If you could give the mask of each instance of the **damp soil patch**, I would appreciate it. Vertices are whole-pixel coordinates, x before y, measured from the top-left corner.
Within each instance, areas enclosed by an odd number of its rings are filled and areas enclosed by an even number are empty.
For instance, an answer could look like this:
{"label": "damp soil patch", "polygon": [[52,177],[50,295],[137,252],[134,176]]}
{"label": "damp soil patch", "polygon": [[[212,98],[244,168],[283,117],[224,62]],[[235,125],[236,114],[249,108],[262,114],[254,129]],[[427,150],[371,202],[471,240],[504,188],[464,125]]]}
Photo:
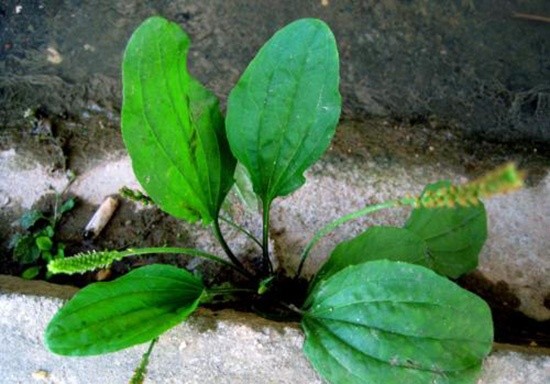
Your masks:
{"label": "damp soil patch", "polygon": [[494,325],[494,338],[497,343],[516,345],[528,347],[537,347],[550,348],[550,321],[538,321],[530,318],[517,310],[520,304],[519,299],[510,291],[506,282],[502,281],[494,283],[489,280],[479,271],[475,271],[458,279],[457,283],[462,287],[479,296],[485,300],[491,309]]}

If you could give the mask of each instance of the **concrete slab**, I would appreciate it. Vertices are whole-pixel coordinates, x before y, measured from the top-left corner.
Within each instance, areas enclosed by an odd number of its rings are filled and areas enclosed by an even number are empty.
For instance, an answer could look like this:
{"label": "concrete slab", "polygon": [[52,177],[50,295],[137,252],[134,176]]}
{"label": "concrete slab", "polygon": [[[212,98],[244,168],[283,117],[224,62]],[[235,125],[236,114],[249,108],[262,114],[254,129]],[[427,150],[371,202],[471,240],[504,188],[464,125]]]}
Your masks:
{"label": "concrete slab", "polygon": [[[152,355],[146,383],[232,383],[286,383],[322,383],[302,353],[303,335],[296,324],[272,322],[253,315],[227,310],[216,312],[201,310],[186,322],[174,328],[161,337]],[[0,276],[0,364],[2,368],[0,382],[5,384],[26,383],[95,383],[127,383],[147,346],[143,345],[100,357],[76,358],[67,358],[54,355],[45,349],[42,340],[42,334],[49,320],[64,301],[56,296],[66,297],[76,291],[68,287],[61,287],[42,282],[30,282],[7,276]],[[520,352],[500,347],[491,354],[485,362],[479,384],[514,384],[518,383],[543,384],[550,382],[550,356],[541,354],[544,350],[535,350],[535,356],[525,350]]]}

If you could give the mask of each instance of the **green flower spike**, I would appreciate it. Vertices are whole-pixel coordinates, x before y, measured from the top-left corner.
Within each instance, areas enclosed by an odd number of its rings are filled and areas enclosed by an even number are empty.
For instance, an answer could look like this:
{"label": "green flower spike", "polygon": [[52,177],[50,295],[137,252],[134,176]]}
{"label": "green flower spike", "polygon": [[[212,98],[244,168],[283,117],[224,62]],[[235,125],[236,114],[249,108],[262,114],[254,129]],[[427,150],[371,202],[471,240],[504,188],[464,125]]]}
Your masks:
{"label": "green flower spike", "polygon": [[517,170],[516,166],[512,163],[508,163],[486,174],[479,178],[462,185],[454,186],[453,185],[440,188],[434,191],[425,191],[423,195],[417,198],[413,205],[417,207],[432,208],[453,207],[457,205],[465,207],[475,206],[480,204],[480,199],[491,197],[495,195],[510,193],[523,187],[523,182],[525,177],[525,173]]}
{"label": "green flower spike", "polygon": [[120,260],[126,256],[123,252],[112,251],[106,251],[98,252],[94,251],[86,253],[81,253],[69,258],[53,260],[48,264],[48,271],[54,274],[61,273],[69,274],[82,273],[99,268],[105,268],[109,266],[114,262]]}

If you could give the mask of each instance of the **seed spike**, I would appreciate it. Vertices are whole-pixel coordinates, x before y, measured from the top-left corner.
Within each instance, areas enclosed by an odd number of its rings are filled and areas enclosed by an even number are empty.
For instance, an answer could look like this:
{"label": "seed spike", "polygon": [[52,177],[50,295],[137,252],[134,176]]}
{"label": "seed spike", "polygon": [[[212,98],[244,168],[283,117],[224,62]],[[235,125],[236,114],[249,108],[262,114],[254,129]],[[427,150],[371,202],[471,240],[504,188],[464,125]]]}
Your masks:
{"label": "seed spike", "polygon": [[125,255],[119,251],[103,251],[99,252],[93,251],[85,253],[80,253],[74,256],[67,258],[52,260],[48,265],[48,269],[50,272],[55,274],[60,273],[71,274],[78,273],[82,273],[100,268],[104,268],[109,266],[114,262],[122,259]]}
{"label": "seed spike", "polygon": [[488,198],[497,195],[510,193],[523,187],[525,176],[525,172],[517,170],[515,163],[508,163],[495,169],[476,179],[461,185],[442,187],[434,191],[427,191],[417,198],[413,205],[414,207],[435,208],[452,208],[456,205],[464,207],[469,207],[479,205],[482,198]]}

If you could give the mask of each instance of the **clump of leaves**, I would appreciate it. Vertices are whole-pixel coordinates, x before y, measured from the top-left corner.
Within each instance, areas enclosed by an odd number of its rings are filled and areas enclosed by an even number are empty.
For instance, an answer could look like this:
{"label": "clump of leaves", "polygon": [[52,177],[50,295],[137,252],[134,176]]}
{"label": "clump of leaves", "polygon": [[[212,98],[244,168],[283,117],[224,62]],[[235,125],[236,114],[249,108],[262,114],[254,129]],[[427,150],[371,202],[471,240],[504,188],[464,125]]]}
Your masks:
{"label": "clump of leaves", "polygon": [[[305,182],[303,174],[327,149],[339,119],[341,104],[339,89],[339,59],[334,37],[327,25],[316,19],[299,19],[277,32],[260,50],[229,95],[225,120],[219,109],[217,98],[187,72],[186,61],[190,40],[178,25],[158,17],[149,18],[135,31],[126,48],[123,65],[122,134],[137,177],[146,193],[159,207],[175,217],[209,226],[225,251],[227,258],[190,248],[146,248],[90,253],[51,262],[48,269],[56,273],[76,273],[103,266],[125,257],[151,253],[178,253],[207,258],[234,269],[242,278],[217,287],[206,286],[200,278],[183,269],[160,264],[141,267],[111,282],[98,282],[83,289],[58,312],[48,325],[45,336],[48,349],[61,355],[82,356],[112,352],[154,339],[185,319],[201,305],[237,297],[267,311],[274,308],[288,308],[287,317],[299,318],[306,336],[304,352],[318,372],[331,383],[392,383],[427,382],[474,383],[484,357],[491,351],[493,333],[491,314],[486,302],[449,280],[474,269],[487,234],[485,209],[480,199],[522,187],[522,176],[511,163],[465,185],[453,186],[447,180],[427,186],[421,196],[407,196],[360,209],[321,227],[303,251],[296,275],[284,278],[272,265],[269,252],[269,217],[272,200],[292,193]],[[236,178],[247,181],[253,187],[252,203],[261,205],[263,222],[258,270],[247,269],[226,243],[219,225],[222,205]],[[406,206],[414,208],[404,227],[373,227],[336,247],[318,273],[305,285],[303,298],[295,295],[304,262],[319,239],[348,221],[382,209]],[[144,361],[136,372],[140,381],[145,370]]]}
{"label": "clump of leaves", "polygon": [[[74,198],[69,198],[63,201],[58,193],[56,194],[54,203],[53,212],[50,214],[41,210],[33,209],[25,212],[22,216],[19,221],[20,226],[24,232],[15,234],[10,241],[13,251],[12,255],[14,260],[28,267],[22,272],[22,277],[26,279],[34,279],[43,271],[46,263],[64,258],[64,244],[55,240],[55,236],[56,228],[64,214],[72,210],[75,204]],[[50,271],[45,271],[45,277],[50,278],[52,274]]]}

